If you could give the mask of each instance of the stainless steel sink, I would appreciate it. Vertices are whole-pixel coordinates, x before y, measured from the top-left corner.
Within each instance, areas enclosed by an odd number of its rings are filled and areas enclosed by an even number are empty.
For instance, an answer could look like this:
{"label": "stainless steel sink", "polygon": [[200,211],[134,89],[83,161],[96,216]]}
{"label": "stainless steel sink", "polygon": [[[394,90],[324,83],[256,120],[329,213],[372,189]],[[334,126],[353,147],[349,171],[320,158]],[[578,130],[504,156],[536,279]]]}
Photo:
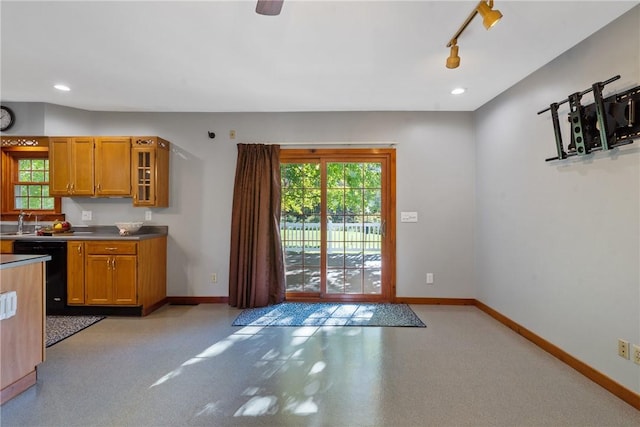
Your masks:
{"label": "stainless steel sink", "polygon": [[33,232],[21,232],[23,233],[15,232],[7,232],[3,233],[0,233],[0,236],[26,236],[35,235],[35,233]]}

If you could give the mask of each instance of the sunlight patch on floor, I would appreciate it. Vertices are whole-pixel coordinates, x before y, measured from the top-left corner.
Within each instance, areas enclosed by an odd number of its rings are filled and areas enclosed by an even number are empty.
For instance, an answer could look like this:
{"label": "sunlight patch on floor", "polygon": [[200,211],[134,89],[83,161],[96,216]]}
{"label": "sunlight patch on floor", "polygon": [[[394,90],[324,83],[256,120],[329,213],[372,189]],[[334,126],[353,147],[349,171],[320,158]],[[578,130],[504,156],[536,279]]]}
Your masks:
{"label": "sunlight patch on floor", "polygon": [[[331,388],[324,378],[327,373],[327,362],[323,360],[307,360],[314,357],[307,346],[319,330],[331,335],[341,334],[347,337],[362,334],[361,328],[339,328],[312,326],[304,326],[291,329],[288,338],[289,344],[281,348],[275,343],[264,349],[264,353],[253,363],[253,368],[258,371],[252,374],[258,385],[249,386],[238,395],[248,399],[244,403],[238,402],[239,407],[233,413],[233,417],[256,417],[272,415],[282,412],[300,416],[309,416],[319,412],[319,398]],[[266,329],[260,326],[247,326],[211,345],[195,356],[187,360],[175,369],[153,383],[150,388],[166,383],[184,373],[186,368],[201,362],[213,359],[227,352],[236,345],[254,338],[258,338]],[[285,378],[293,378],[298,391],[294,393],[289,392],[281,395],[273,390],[259,386],[260,382],[266,381],[278,374]],[[195,415],[200,417],[224,412],[223,401],[213,401],[206,404]]]}
{"label": "sunlight patch on floor", "polygon": [[272,415],[278,413],[277,397],[273,396],[257,396],[252,398],[238,409],[234,415],[234,417],[247,416],[251,416],[253,417],[265,415]]}
{"label": "sunlight patch on floor", "polygon": [[312,375],[317,374],[321,372],[325,369],[326,365],[326,363],[322,361],[319,361],[314,364],[309,372],[309,375]]}
{"label": "sunlight patch on floor", "polygon": [[197,355],[189,359],[180,365],[179,367],[160,378],[149,387],[150,388],[160,385],[180,375],[182,371],[183,367],[195,364],[218,356],[231,348],[236,343],[249,339],[264,328],[259,327],[245,327],[237,332],[213,344]]}

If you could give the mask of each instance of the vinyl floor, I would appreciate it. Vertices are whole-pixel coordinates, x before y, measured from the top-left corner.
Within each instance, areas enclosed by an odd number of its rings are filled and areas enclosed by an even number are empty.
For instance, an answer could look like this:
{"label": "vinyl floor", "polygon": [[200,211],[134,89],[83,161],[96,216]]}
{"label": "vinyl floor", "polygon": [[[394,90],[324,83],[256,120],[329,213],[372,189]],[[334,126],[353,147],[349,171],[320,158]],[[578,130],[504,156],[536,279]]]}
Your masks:
{"label": "vinyl floor", "polygon": [[194,306],[166,306],[144,318],[110,317],[47,349],[47,359],[38,369],[38,384],[0,407],[1,427],[24,426],[391,426],[640,426],[640,412],[472,306],[411,306],[428,328],[360,327],[231,327],[239,311],[220,303]]}

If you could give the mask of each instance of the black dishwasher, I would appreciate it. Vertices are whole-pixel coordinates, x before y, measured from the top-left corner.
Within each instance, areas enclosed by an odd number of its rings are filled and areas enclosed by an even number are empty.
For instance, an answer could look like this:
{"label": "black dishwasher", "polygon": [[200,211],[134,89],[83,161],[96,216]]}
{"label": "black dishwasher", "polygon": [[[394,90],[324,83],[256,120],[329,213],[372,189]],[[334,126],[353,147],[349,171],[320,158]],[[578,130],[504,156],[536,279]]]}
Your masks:
{"label": "black dishwasher", "polygon": [[67,243],[64,241],[46,241],[24,240],[15,240],[13,248],[15,254],[27,254],[40,255],[45,254],[51,256],[51,260],[46,262],[46,315],[56,315],[65,314],[66,309],[67,269]]}

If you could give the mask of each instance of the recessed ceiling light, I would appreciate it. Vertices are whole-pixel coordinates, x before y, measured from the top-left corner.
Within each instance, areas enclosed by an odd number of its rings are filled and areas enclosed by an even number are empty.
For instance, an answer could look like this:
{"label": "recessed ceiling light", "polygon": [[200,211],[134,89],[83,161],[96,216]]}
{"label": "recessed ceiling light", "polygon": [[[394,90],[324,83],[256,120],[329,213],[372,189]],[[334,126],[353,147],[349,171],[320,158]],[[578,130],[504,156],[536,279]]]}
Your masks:
{"label": "recessed ceiling light", "polygon": [[61,91],[70,91],[70,87],[66,86],[68,85],[61,84],[57,84],[53,86],[55,87],[54,88]]}
{"label": "recessed ceiling light", "polygon": [[458,87],[460,88],[454,88],[451,92],[451,94],[455,95],[459,95],[464,93],[467,90],[464,88]]}

